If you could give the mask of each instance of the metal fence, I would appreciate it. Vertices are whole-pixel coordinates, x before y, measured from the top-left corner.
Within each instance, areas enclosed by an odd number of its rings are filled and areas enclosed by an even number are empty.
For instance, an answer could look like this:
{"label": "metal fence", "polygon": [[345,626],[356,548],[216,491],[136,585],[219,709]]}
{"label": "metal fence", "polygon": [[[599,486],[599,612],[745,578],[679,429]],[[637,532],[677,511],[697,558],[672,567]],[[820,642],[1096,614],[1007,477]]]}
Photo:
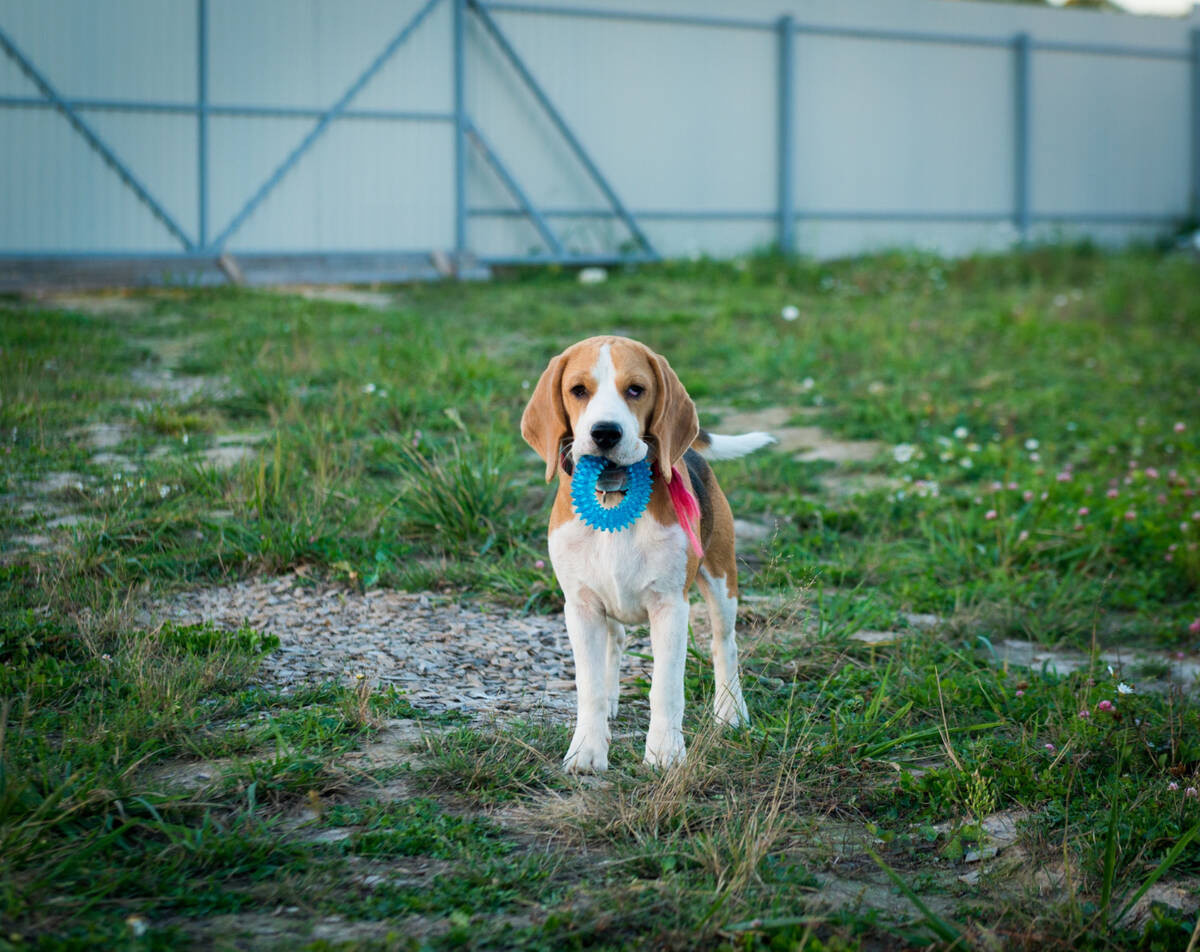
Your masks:
{"label": "metal fence", "polygon": [[[1028,239],[1056,227],[1127,235],[1167,227],[1193,213],[1200,190],[1200,33],[1195,20],[1152,22],[1071,12],[913,0],[906,4],[809,2],[799,12],[756,16],[770,0],[742,4],[743,17],[703,11],[714,2],[680,3],[676,12],[477,0],[383,2],[180,0],[176,3],[0,0],[0,286],[82,279],[141,280],[383,280],[469,270],[473,263],[639,261],[696,253],[719,256],[769,244],[820,255],[886,244],[927,243],[948,250]],[[1090,85],[1108,102],[1071,98]]]}

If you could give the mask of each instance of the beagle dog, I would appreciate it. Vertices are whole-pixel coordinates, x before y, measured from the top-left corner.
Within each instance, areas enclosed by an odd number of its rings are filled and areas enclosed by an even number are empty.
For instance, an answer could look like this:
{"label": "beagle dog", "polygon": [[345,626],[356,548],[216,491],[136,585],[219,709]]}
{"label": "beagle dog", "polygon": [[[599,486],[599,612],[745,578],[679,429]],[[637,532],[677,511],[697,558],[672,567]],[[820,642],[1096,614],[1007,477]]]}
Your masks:
{"label": "beagle dog", "polygon": [[[650,765],[669,766],[683,762],[686,754],[682,726],[689,613],[687,593],[695,581],[705,598],[712,626],[716,719],[729,726],[748,722],[740,683],[734,630],[738,595],[733,519],[730,507],[705,459],[734,459],[776,441],[766,433],[718,436],[700,430],[696,407],[666,359],[634,339],[602,335],[579,342],[552,359],[537,384],[520,420],[523,437],[546,463],[546,482],[559,478],[549,525],[549,553],[565,599],[565,617],[576,669],[577,722],[563,767],[574,772],[607,770],[610,735],[608,720],[618,709],[620,665],[627,625],[649,624],[653,658],[649,724],[644,759]],[[653,479],[647,509],[633,525],[616,532],[592,529],[574,513],[570,481],[576,462],[585,455],[599,456],[625,467],[649,457]],[[601,505],[617,504],[621,492],[596,490]]]}

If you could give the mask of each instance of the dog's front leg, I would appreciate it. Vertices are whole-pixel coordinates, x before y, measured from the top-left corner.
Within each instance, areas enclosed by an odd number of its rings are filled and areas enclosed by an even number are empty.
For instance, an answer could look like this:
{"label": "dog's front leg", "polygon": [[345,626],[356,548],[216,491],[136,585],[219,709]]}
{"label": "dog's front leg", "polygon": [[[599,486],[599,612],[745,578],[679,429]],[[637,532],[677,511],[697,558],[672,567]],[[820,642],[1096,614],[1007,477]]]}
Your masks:
{"label": "dog's front leg", "polygon": [[684,597],[667,598],[650,612],[650,630],[653,658],[650,698],[650,721],[644,759],[648,765],[667,767],[684,762],[686,754],[682,725],[684,698],[684,679],[688,626],[688,606]]}
{"label": "dog's front leg", "polygon": [[586,600],[570,599],[565,604],[565,618],[574,658],[577,695],[577,720],[573,738],[563,763],[564,769],[573,772],[597,772],[607,770],[610,735],[608,724],[609,701],[607,679],[607,661],[609,630],[606,617],[601,607]]}

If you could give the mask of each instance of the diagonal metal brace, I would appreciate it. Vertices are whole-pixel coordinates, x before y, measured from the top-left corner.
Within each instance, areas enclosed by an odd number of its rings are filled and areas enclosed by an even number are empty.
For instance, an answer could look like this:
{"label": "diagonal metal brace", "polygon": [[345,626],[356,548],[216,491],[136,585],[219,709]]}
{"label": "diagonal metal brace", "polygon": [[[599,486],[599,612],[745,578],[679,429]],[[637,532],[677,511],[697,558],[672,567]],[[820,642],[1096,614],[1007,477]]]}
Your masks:
{"label": "diagonal metal brace", "polygon": [[213,239],[212,245],[216,250],[222,247],[250,216],[304,154],[338,116],[343,113],[350,102],[387,62],[395,52],[409,37],[442,0],[429,0],[393,38],[332,106],[324,112],[312,129],[270,175],[219,235]]}
{"label": "diagonal metal brace", "polygon": [[557,257],[565,255],[563,246],[542,215],[534,205],[474,123],[468,119],[466,123],[466,132],[515,200],[521,205],[526,215],[532,222],[546,243]]}
{"label": "diagonal metal brace", "polygon": [[39,90],[46,100],[54,106],[89,145],[148,208],[151,212],[182,244],[186,250],[194,250],[195,245],[174,219],[140,182],[134,174],[99,136],[59,94],[46,78],[20,50],[4,30],[0,28],[0,46]]}
{"label": "diagonal metal brace", "polygon": [[651,256],[658,258],[657,251],[584,148],[510,43],[483,4],[475,0],[466,0],[470,5],[504,54],[605,196],[615,211],[635,238]]}

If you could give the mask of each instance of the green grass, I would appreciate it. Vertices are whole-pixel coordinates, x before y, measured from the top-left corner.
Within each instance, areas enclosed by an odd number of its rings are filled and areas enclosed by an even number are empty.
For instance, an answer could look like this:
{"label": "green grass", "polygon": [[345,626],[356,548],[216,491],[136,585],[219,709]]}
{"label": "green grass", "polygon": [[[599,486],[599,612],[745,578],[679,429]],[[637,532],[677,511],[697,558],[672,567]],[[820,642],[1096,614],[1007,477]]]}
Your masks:
{"label": "green grass", "polygon": [[[825,264],[769,258],[650,266],[584,288],[569,274],[518,271],[489,284],[396,288],[395,307],[378,311],[266,292],[189,289],[142,295],[146,313],[91,316],[0,301],[0,905],[0,947],[58,949],[232,947],[862,949],[918,944],[951,947],[1187,949],[1196,917],[1161,905],[1134,921],[1123,912],[1156,884],[1196,894],[1200,871],[1200,723],[1195,696],[1167,686],[1173,651],[1195,652],[1200,611],[1200,275],[1190,257],[1043,247],[1018,254],[949,261],[905,252]],[[772,538],[743,552],[755,567],[742,581],[754,609],[743,622],[750,729],[719,734],[702,714],[711,699],[711,667],[698,650],[688,658],[688,766],[659,775],[640,765],[644,709],[624,703],[604,785],[575,780],[558,770],[570,726],[559,722],[470,723],[417,710],[402,694],[315,684],[285,695],[254,682],[259,662],[277,643],[262,632],[148,622],[138,609],[178,587],[298,568],[351,587],[446,591],[528,611],[555,611],[562,599],[544,560],[548,489],[516,426],[530,388],[550,356],[583,335],[624,332],[667,354],[716,431],[724,408],[782,407],[796,422],[883,445],[874,461],[843,468],[767,452],[719,468],[737,516],[778,526]],[[1010,667],[997,658],[1006,637],[1082,651],[1092,662],[1068,676]],[[395,718],[416,719],[422,738],[392,766],[367,767],[357,755]],[[1017,842],[981,864],[964,862],[998,812],[1017,823]],[[251,434],[245,459],[223,471],[205,461],[232,434]],[[208,380],[192,397],[161,389],[165,371]],[[1100,651],[1148,651],[1148,660],[1111,673]],[[896,643],[870,647],[848,637],[861,629],[899,631]],[[97,424],[117,425],[102,452],[87,443]],[[824,490],[829,479],[858,478],[865,493]],[[318,924],[341,915],[343,939],[320,938]],[[912,627],[912,612],[942,617],[932,632]],[[251,928],[265,914],[276,932]]]}

